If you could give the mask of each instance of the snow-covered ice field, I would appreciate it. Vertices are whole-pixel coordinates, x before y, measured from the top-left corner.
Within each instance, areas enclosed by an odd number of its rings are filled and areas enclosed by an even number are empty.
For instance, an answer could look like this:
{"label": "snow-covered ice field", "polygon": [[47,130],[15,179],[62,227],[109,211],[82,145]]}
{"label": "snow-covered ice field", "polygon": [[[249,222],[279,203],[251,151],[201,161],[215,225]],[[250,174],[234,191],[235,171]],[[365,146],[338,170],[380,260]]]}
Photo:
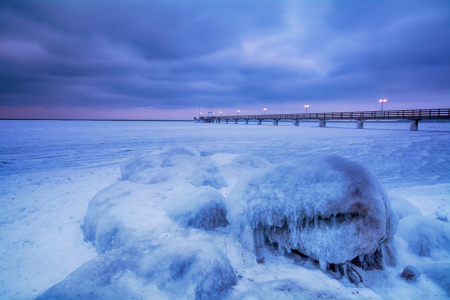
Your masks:
{"label": "snow-covered ice field", "polygon": [[[409,131],[409,123],[366,122],[363,130],[356,129],[356,122],[327,122],[327,128],[318,128],[318,122],[302,122],[298,128],[287,122],[280,122],[280,126],[249,124],[199,124],[191,122],[95,121],[7,121],[0,121],[0,299],[34,299],[48,291],[42,298],[97,298],[140,299],[201,297],[234,299],[325,298],[352,299],[440,299],[450,296],[450,232],[448,220],[450,216],[450,123],[420,123],[418,132]],[[337,155],[365,166],[372,171],[391,200],[393,209],[400,219],[396,234],[390,244],[397,261],[381,270],[365,271],[355,266],[364,282],[357,286],[345,278],[339,279],[311,259],[305,259],[269,246],[252,252],[233,230],[233,224],[225,226],[226,209],[232,207],[226,197],[240,200],[246,191],[232,190],[240,178],[250,176],[249,183],[271,165],[287,163],[297,159],[310,160],[325,155]],[[407,281],[399,276],[407,265],[418,267],[422,274],[418,279]],[[198,219],[205,210],[216,212],[218,220]],[[195,149],[193,154],[180,153],[181,149]],[[174,276],[171,264],[181,265]],[[257,263],[256,259],[262,257],[265,263]],[[226,216],[230,224],[236,218]],[[77,288],[79,294],[69,294]],[[222,282],[219,290],[216,280]]]}

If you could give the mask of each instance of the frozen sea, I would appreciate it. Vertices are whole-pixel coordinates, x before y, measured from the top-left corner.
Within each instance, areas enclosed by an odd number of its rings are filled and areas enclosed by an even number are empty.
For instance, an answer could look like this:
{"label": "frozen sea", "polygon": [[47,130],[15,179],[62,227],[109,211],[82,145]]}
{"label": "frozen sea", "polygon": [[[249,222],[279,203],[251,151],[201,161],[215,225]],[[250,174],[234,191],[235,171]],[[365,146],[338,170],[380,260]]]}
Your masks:
{"label": "frozen sea", "polygon": [[[23,121],[1,120],[0,125],[0,267],[0,299],[33,299],[65,278],[83,264],[99,255],[93,245],[85,240],[80,226],[88,208],[89,201],[101,190],[120,180],[120,163],[131,158],[144,155],[169,146],[187,146],[195,148],[205,157],[212,157],[222,165],[240,153],[262,157],[272,164],[284,163],[295,159],[335,154],[360,163],[371,169],[387,192],[405,197],[420,210],[421,214],[447,224],[450,217],[450,123],[420,123],[418,132],[409,131],[409,123],[395,122],[366,122],[363,130],[356,129],[355,122],[328,122],[326,128],[319,128],[317,122],[303,122],[297,127],[287,122],[280,122],[279,126],[250,124],[202,124],[180,121]],[[417,282],[406,283],[397,276],[404,266],[417,258],[403,250],[400,240],[398,266],[369,279],[369,287],[356,289],[335,283],[335,279],[317,275],[314,270],[301,275],[322,279],[323,291],[349,290],[341,298],[346,299],[362,295],[366,298],[396,299],[413,286],[414,298],[443,298],[448,296],[444,287],[422,275]],[[230,297],[251,299],[254,280],[263,285],[268,278],[257,274],[260,270],[256,267],[250,270],[256,274],[246,283],[239,282]],[[318,294],[295,292],[307,300]],[[433,263],[437,261],[418,259],[418,264]],[[268,273],[274,273],[269,261],[266,265]],[[448,264],[450,260],[445,257],[438,262]],[[306,280],[302,284],[315,284]],[[280,295],[267,293],[274,298]],[[222,193],[227,196],[229,189]],[[266,298],[260,295],[254,298]]]}

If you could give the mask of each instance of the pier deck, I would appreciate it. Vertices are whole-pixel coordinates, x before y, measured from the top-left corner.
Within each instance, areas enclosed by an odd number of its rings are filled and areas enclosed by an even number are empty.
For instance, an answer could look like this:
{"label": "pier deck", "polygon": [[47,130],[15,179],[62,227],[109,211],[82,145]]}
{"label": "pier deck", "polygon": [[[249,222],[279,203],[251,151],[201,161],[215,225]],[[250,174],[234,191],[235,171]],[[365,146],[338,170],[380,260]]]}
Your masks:
{"label": "pier deck", "polygon": [[235,123],[239,120],[244,120],[247,125],[249,120],[256,120],[259,126],[263,120],[272,120],[274,125],[278,125],[278,121],[283,120],[292,120],[294,125],[298,126],[300,120],[319,120],[319,127],[326,127],[326,120],[357,120],[357,128],[362,129],[365,120],[401,120],[406,119],[411,120],[411,125],[410,129],[414,131],[418,131],[418,122],[422,120],[437,119],[446,120],[450,120],[450,108],[442,108],[440,109],[425,109],[403,110],[371,111],[345,112],[315,113],[281,114],[251,115],[217,116],[200,117],[199,119],[194,118],[194,122],[205,123],[220,123],[223,119],[227,124],[230,119]]}

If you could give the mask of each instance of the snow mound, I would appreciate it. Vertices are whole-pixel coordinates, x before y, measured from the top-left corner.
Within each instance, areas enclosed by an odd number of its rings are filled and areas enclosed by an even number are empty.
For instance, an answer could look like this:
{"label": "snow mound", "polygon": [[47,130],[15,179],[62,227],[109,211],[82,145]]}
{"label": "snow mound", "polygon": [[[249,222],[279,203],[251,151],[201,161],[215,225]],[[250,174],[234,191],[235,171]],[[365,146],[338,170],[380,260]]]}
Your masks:
{"label": "snow mound", "polygon": [[419,256],[429,257],[435,260],[446,259],[450,258],[450,224],[441,221],[433,218],[416,215],[411,215],[404,218],[400,221],[397,233],[407,244],[409,251]]}
{"label": "snow mound", "polygon": [[389,194],[389,197],[391,201],[391,205],[398,215],[400,220],[407,216],[412,215],[422,215],[419,209],[413,204],[404,197],[396,194]]}
{"label": "snow mound", "polygon": [[144,245],[124,247],[99,256],[92,260],[85,263],[59,283],[54,285],[37,299],[138,299],[144,298],[149,299],[217,299],[223,298],[237,281],[235,275],[228,259],[210,243],[198,242],[188,242],[180,240],[174,245],[169,245],[157,247]]}
{"label": "snow mound", "polygon": [[151,154],[130,159],[121,164],[121,176],[122,180],[128,180],[136,183],[151,184],[165,183],[192,184],[197,187],[202,186],[211,186],[218,189],[228,186],[221,172],[220,164],[212,159],[207,157],[201,157],[197,150],[187,147],[174,147],[155,152]]}
{"label": "snow mound", "polygon": [[227,225],[225,199],[223,195],[217,190],[211,187],[201,187],[192,194],[185,197],[178,197],[169,202],[165,206],[165,210],[170,218],[175,221],[180,225],[184,227],[191,227],[209,230]]}
{"label": "snow mound", "polygon": [[267,244],[280,247],[288,252],[294,249],[319,261],[323,271],[328,263],[344,263],[362,254],[371,254],[380,249],[380,245],[391,241],[395,233],[398,222],[398,217],[392,208],[388,196],[372,172],[363,165],[338,156],[325,156],[309,160],[302,160],[270,167],[253,172],[241,178],[227,198],[227,217],[235,235],[239,236],[241,244],[249,250],[256,253],[257,249]]}

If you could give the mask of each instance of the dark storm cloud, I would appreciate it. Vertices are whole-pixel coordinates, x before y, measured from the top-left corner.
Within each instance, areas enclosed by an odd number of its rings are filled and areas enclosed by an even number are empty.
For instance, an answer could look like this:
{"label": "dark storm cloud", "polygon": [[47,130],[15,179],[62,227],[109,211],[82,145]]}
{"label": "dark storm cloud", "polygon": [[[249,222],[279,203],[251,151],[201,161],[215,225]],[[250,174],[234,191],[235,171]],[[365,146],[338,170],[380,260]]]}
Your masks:
{"label": "dark storm cloud", "polygon": [[448,93],[450,89],[450,2],[444,1],[210,1],[27,1],[15,0],[0,2],[0,106],[36,106],[51,107],[61,105],[84,107],[195,107],[201,102],[223,107],[264,102],[286,102],[302,99],[309,101],[346,99],[353,102],[366,95],[377,97],[379,93]]}

